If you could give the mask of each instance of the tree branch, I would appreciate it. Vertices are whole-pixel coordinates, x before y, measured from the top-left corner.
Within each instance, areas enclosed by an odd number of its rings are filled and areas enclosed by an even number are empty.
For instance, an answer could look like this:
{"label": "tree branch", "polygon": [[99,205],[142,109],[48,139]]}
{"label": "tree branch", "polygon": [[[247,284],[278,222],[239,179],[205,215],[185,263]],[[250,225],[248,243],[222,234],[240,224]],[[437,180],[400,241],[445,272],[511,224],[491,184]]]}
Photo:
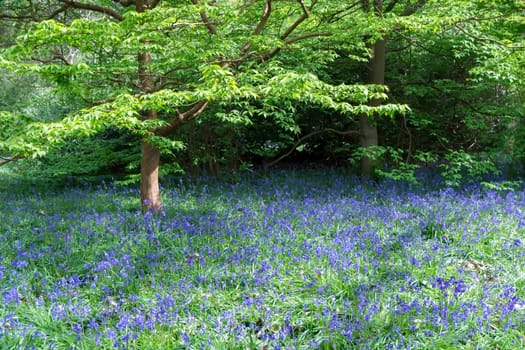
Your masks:
{"label": "tree branch", "polygon": [[334,34],[330,32],[312,32],[314,33],[309,33],[297,36],[293,38],[286,40],[285,43],[287,45],[291,44],[295,42],[303,40],[314,37],[320,37],[325,36],[323,37],[331,36]]}
{"label": "tree branch", "polygon": [[271,14],[272,8],[272,0],[266,0],[265,8],[264,9],[263,14],[259,22],[253,32],[252,35],[260,35],[266,24]]}
{"label": "tree branch", "polygon": [[[25,8],[22,10],[28,10],[32,13],[29,15],[18,15],[14,14],[12,15],[4,13],[0,14],[0,18],[5,20],[14,21],[26,21],[39,22],[45,20],[54,19],[58,15],[66,11],[69,7],[69,5],[65,4],[64,5],[55,10],[48,15],[40,18],[36,17],[35,12],[31,7]],[[40,11],[39,9],[35,11]],[[16,9],[19,10],[21,9]]]}
{"label": "tree branch", "polygon": [[363,12],[368,13],[370,10],[370,1],[368,0],[360,0],[363,11]]}
{"label": "tree branch", "polygon": [[32,60],[35,61],[45,64],[48,64],[58,59],[59,60],[63,62],[65,64],[69,66],[72,64],[64,55],[55,53],[48,59],[44,59],[36,57],[33,57]]}
{"label": "tree branch", "polygon": [[303,1],[302,0],[298,0],[301,5],[303,12],[303,14],[299,17],[296,20],[291,26],[286,29],[286,30],[280,37],[281,40],[285,40],[301,23],[309,17],[309,12],[317,2],[317,0],[313,0],[309,9],[305,6]]}
{"label": "tree branch", "polygon": [[427,0],[419,0],[418,2],[412,5],[408,5],[404,10],[401,15],[402,16],[409,16],[415,13],[416,12],[426,4]]}
{"label": "tree branch", "polygon": [[459,23],[454,23],[454,26],[466,35],[478,41],[484,41],[494,43],[500,46],[502,46],[509,49],[524,49],[525,47],[525,46],[513,45],[507,45],[499,40],[487,37],[481,37],[473,34],[467,31],[466,29],[459,25]]}
{"label": "tree branch", "polygon": [[65,12],[68,8],[69,6],[66,4],[65,4],[50,14],[47,18],[48,19],[53,19],[61,13]]}
{"label": "tree branch", "polygon": [[[252,33],[253,36],[258,35],[260,35],[264,28],[271,14],[272,8],[272,0],[266,0],[266,2],[264,10],[260,20],[256,27]],[[252,44],[251,42],[248,42],[244,44],[245,45],[241,48],[241,52],[244,53],[248,51]]]}
{"label": "tree branch", "polygon": [[265,170],[271,167],[290,155],[296,149],[298,145],[305,141],[307,139],[319,134],[326,132],[332,132],[341,135],[360,135],[359,131],[356,130],[342,131],[330,128],[326,128],[321,130],[315,131],[301,137],[289,150],[289,151],[282,155],[276,159],[265,165]]}
{"label": "tree branch", "polygon": [[123,21],[123,16],[118,12],[110,8],[104,7],[99,5],[93,4],[84,3],[72,0],[57,0],[74,8],[79,9],[83,9],[104,14],[109,16],[119,21]]}
{"label": "tree branch", "polygon": [[304,13],[298,18],[297,18],[295,22],[289,27],[287,29],[280,37],[281,40],[285,40],[298,26],[309,16],[305,13]]}
{"label": "tree branch", "polygon": [[0,161],[0,166],[2,166],[9,163],[17,160],[21,158],[20,154],[12,157],[0,157],[1,160],[2,158],[2,161]]}
{"label": "tree branch", "polygon": [[[206,12],[204,11],[200,11],[200,15],[202,20],[206,25],[210,34],[215,35],[217,35],[217,27],[214,23],[210,22],[209,17],[208,17]],[[199,4],[199,0],[192,0],[192,2],[194,5],[198,5]]]}
{"label": "tree branch", "polygon": [[400,0],[392,0],[384,10],[383,13],[387,13],[391,11],[392,11],[395,6],[399,1]]}
{"label": "tree branch", "polygon": [[206,101],[199,101],[194,104],[191,108],[186,111],[182,113],[177,113],[177,116],[170,121],[168,125],[155,129],[154,133],[159,136],[167,136],[175,130],[181,125],[185,122],[195,118],[201,114],[205,109],[209,103]]}
{"label": "tree branch", "polygon": [[303,0],[297,0],[300,4],[304,13],[308,18],[309,14],[309,10],[305,5]]}
{"label": "tree branch", "polygon": [[170,24],[163,27],[160,27],[155,30],[160,31],[164,31],[173,29],[177,29],[178,27],[182,27],[186,26],[190,27],[195,26],[200,26],[204,25],[208,27],[209,30],[209,25],[214,25],[213,23],[207,22],[209,23],[203,22],[176,22],[171,24]]}
{"label": "tree branch", "polygon": [[351,14],[354,12],[358,11],[362,11],[362,9],[361,8],[355,9],[353,9],[362,4],[360,3],[362,2],[357,1],[352,4],[348,6],[349,7],[334,12],[329,14],[330,15],[323,16],[321,22],[332,23],[334,23]]}
{"label": "tree branch", "polygon": [[317,33],[310,33],[298,36],[294,38],[286,40],[290,34],[294,32],[297,27],[305,20],[309,17],[309,11],[311,11],[317,2],[317,0],[313,0],[309,9],[305,6],[302,0],[298,0],[301,4],[303,10],[303,14],[297,18],[295,22],[287,28],[283,34],[281,34],[280,39],[284,41],[283,45],[275,48],[267,53],[263,55],[259,58],[259,61],[264,61],[273,57],[281,51],[282,47],[293,43],[302,40],[313,37],[326,36],[332,35],[332,33],[325,32]]}
{"label": "tree branch", "polygon": [[333,33],[329,32],[316,32],[312,33],[309,33],[301,35],[284,41],[283,45],[279,47],[277,47],[263,55],[259,58],[259,61],[265,61],[273,57],[280,52],[283,47],[290,44],[303,40],[310,38],[316,37],[320,37],[325,36],[325,37],[333,35]]}

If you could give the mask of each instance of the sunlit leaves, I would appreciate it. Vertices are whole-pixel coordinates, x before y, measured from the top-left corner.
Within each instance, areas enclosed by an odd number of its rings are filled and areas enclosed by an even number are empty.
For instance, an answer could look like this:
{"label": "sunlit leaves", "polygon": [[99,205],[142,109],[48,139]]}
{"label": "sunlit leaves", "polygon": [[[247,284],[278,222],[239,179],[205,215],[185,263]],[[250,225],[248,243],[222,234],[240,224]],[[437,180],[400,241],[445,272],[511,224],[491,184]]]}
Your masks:
{"label": "sunlit leaves", "polygon": [[386,104],[378,107],[369,106],[364,104],[373,99],[386,99],[386,87],[377,85],[343,85],[334,86],[323,82],[315,76],[311,74],[299,74],[291,72],[276,76],[269,80],[263,89],[266,94],[271,96],[276,95],[285,97],[289,99],[320,106],[329,109],[335,110],[350,116],[354,116],[363,113],[370,116],[377,115],[383,115],[392,116],[398,113],[403,113],[408,110],[408,106],[400,105],[390,105]]}
{"label": "sunlit leaves", "polygon": [[[263,16],[264,2],[245,3],[245,7],[234,1],[193,3],[164,1],[154,8],[140,13],[130,8],[121,12],[122,16],[105,16],[99,12],[81,12],[78,16],[39,21],[22,34],[13,46],[3,52],[0,66],[22,73],[35,73],[55,83],[58,88],[79,95],[89,107],[72,113],[61,121],[52,123],[36,122],[26,126],[26,133],[20,133],[28,144],[36,144],[34,154],[40,155],[49,147],[76,137],[89,137],[108,128],[113,128],[144,137],[162,149],[180,149],[181,145],[155,136],[155,131],[168,125],[197,103],[204,101],[218,112],[215,118],[226,123],[249,125],[254,115],[271,118],[281,129],[291,133],[299,133],[295,115],[298,105],[316,106],[337,112],[350,119],[362,114],[373,116],[390,116],[407,111],[408,106],[389,104],[373,107],[367,105],[370,100],[386,100],[388,91],[385,87],[372,85],[332,85],[320,79],[317,73],[337,56],[332,44],[365,47],[361,44],[349,44],[351,38],[362,38],[367,35],[371,40],[380,33],[379,27],[396,25],[390,20],[361,15],[353,19],[349,17],[339,24],[327,19],[339,10],[339,5],[328,2],[275,2],[267,23]],[[143,84],[144,72],[139,74],[138,54],[148,52],[152,62],[147,64],[147,78],[152,86],[145,88]],[[155,119],[142,118],[146,111],[155,111]],[[338,29],[346,25],[353,29],[339,33]],[[114,4],[105,4],[114,10],[120,7]],[[255,29],[261,23],[266,25],[260,30]],[[330,32],[336,35],[328,41]]]}
{"label": "sunlit leaves", "polygon": [[22,115],[15,114],[7,112],[0,112],[0,153],[3,153],[19,155],[24,155],[29,154],[36,150],[33,145],[25,141],[23,136],[25,136],[27,126],[37,121],[35,119]]}
{"label": "sunlit leaves", "polygon": [[168,138],[156,136],[155,135],[151,135],[146,138],[147,142],[158,148],[163,154],[170,155],[174,155],[174,152],[184,149],[184,143],[180,141],[176,140],[172,140]]}
{"label": "sunlit leaves", "polygon": [[230,95],[238,95],[240,92],[237,82],[233,73],[229,70],[218,65],[214,64],[215,65],[206,65],[201,68],[202,74],[200,81],[202,87],[209,89],[213,96],[217,96],[219,100],[222,97],[226,97]]}

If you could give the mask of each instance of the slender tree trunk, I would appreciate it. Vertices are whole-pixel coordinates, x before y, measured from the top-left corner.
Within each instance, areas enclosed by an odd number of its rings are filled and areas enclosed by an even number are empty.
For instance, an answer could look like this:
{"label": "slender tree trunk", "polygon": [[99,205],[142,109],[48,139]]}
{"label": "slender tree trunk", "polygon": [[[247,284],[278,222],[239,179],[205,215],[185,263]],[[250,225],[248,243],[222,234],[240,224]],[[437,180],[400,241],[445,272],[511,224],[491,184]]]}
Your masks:
{"label": "slender tree trunk", "polygon": [[[373,56],[370,60],[368,66],[369,72],[368,83],[373,84],[384,84],[384,80],[386,59],[386,40],[378,40],[373,46]],[[378,138],[377,121],[366,115],[361,115],[360,120],[360,145],[365,148],[368,147],[378,146]],[[373,175],[374,170],[379,167],[381,162],[377,159],[372,159],[368,157],[362,157],[361,162],[361,171],[362,175],[367,176]],[[369,105],[374,106],[378,106],[381,104],[381,100],[375,100],[369,101]]]}
{"label": "slender tree trunk", "polygon": [[[364,148],[372,147],[378,145],[378,134],[377,127],[373,121],[371,121],[369,117],[365,115],[360,115],[360,146]],[[373,175],[374,171],[378,165],[378,160],[369,157],[363,156],[360,161],[361,170],[361,174],[366,177]]]}
{"label": "slender tree trunk", "polygon": [[[366,83],[383,85],[385,81],[386,51],[386,39],[382,39],[377,41],[376,41],[372,47],[372,56],[368,63],[369,74]],[[360,146],[364,148],[378,146],[379,142],[378,138],[377,121],[366,115],[360,115]],[[375,169],[381,166],[381,161],[378,159],[372,159],[368,157],[361,157],[361,174],[368,177],[374,174]],[[381,16],[383,1],[381,0],[375,0],[373,3],[374,7],[374,11],[376,15]],[[381,100],[376,99],[369,102],[369,106],[378,106],[381,104]]]}
{"label": "slender tree trunk", "polygon": [[[162,211],[162,206],[160,195],[160,190],[158,177],[160,161],[160,150],[150,144],[146,138],[143,138],[141,148],[141,164],[140,193],[142,206],[145,211]],[[149,73],[149,66],[151,63],[151,58],[148,53],[139,54],[139,75],[144,91],[151,91],[153,87],[153,82]],[[143,119],[156,119],[158,114],[154,111],[143,111]]]}
{"label": "slender tree trunk", "polygon": [[[140,191],[141,202],[143,210],[150,211],[162,211],[162,204],[160,196],[159,178],[158,177],[160,161],[160,150],[151,145],[145,137],[142,141],[141,160]],[[138,53],[138,73],[141,89],[147,93],[153,91],[154,87],[154,82],[151,73],[151,66],[152,62],[151,55],[147,52]],[[136,0],[136,8],[137,12],[143,12],[147,10],[149,4],[144,0]],[[158,114],[154,111],[143,111],[143,119],[156,119]],[[146,40],[144,42],[145,47],[149,44]]]}
{"label": "slender tree trunk", "polygon": [[[385,81],[386,59],[386,37],[381,40],[376,41],[372,47],[372,56],[368,63],[369,74],[367,83],[374,84],[384,85]],[[360,118],[360,130],[361,138],[360,143],[362,147],[378,146],[378,139],[377,122],[363,114]],[[383,9],[383,0],[361,0],[362,9],[365,13],[373,10],[376,16],[382,17],[384,13],[390,12],[399,1],[390,1],[387,6]],[[369,176],[373,174],[374,170],[382,166],[382,161],[363,157],[361,160],[361,173],[365,176]],[[410,16],[424,6],[428,0],[419,0],[415,3],[409,2],[401,14],[401,16]],[[369,106],[380,106],[381,100],[371,100]]]}

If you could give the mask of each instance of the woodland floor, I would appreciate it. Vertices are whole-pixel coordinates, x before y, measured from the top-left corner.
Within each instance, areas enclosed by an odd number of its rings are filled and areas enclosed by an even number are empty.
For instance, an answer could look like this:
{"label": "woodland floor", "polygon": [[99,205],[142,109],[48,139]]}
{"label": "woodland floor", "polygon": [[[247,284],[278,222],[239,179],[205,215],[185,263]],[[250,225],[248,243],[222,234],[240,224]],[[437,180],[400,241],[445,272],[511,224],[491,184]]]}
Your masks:
{"label": "woodland floor", "polygon": [[210,179],[165,181],[163,188],[164,214],[141,214],[136,188],[103,183],[66,187],[11,182],[0,194],[0,348],[9,349],[371,349],[525,349],[525,189],[491,190],[478,184],[455,188],[444,187],[436,177],[425,177],[419,186],[389,181],[365,182],[340,170],[277,171],[266,176],[245,175],[232,182]]}

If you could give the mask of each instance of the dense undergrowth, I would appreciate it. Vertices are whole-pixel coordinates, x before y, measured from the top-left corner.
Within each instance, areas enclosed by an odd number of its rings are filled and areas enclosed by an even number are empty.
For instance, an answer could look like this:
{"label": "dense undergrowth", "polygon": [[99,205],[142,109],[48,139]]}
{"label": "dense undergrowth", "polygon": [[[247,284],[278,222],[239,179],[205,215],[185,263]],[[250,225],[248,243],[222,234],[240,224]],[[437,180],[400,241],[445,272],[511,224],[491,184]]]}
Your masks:
{"label": "dense undergrowth", "polygon": [[367,183],[338,170],[310,171],[279,171],[265,177],[247,176],[235,182],[175,180],[164,184],[163,197],[166,212],[162,215],[141,214],[136,189],[105,183],[60,188],[36,183],[5,186],[0,194],[0,349],[10,349],[346,349],[525,349],[525,190],[501,191],[471,185],[458,189],[441,186],[428,177],[420,187],[388,181]]}

